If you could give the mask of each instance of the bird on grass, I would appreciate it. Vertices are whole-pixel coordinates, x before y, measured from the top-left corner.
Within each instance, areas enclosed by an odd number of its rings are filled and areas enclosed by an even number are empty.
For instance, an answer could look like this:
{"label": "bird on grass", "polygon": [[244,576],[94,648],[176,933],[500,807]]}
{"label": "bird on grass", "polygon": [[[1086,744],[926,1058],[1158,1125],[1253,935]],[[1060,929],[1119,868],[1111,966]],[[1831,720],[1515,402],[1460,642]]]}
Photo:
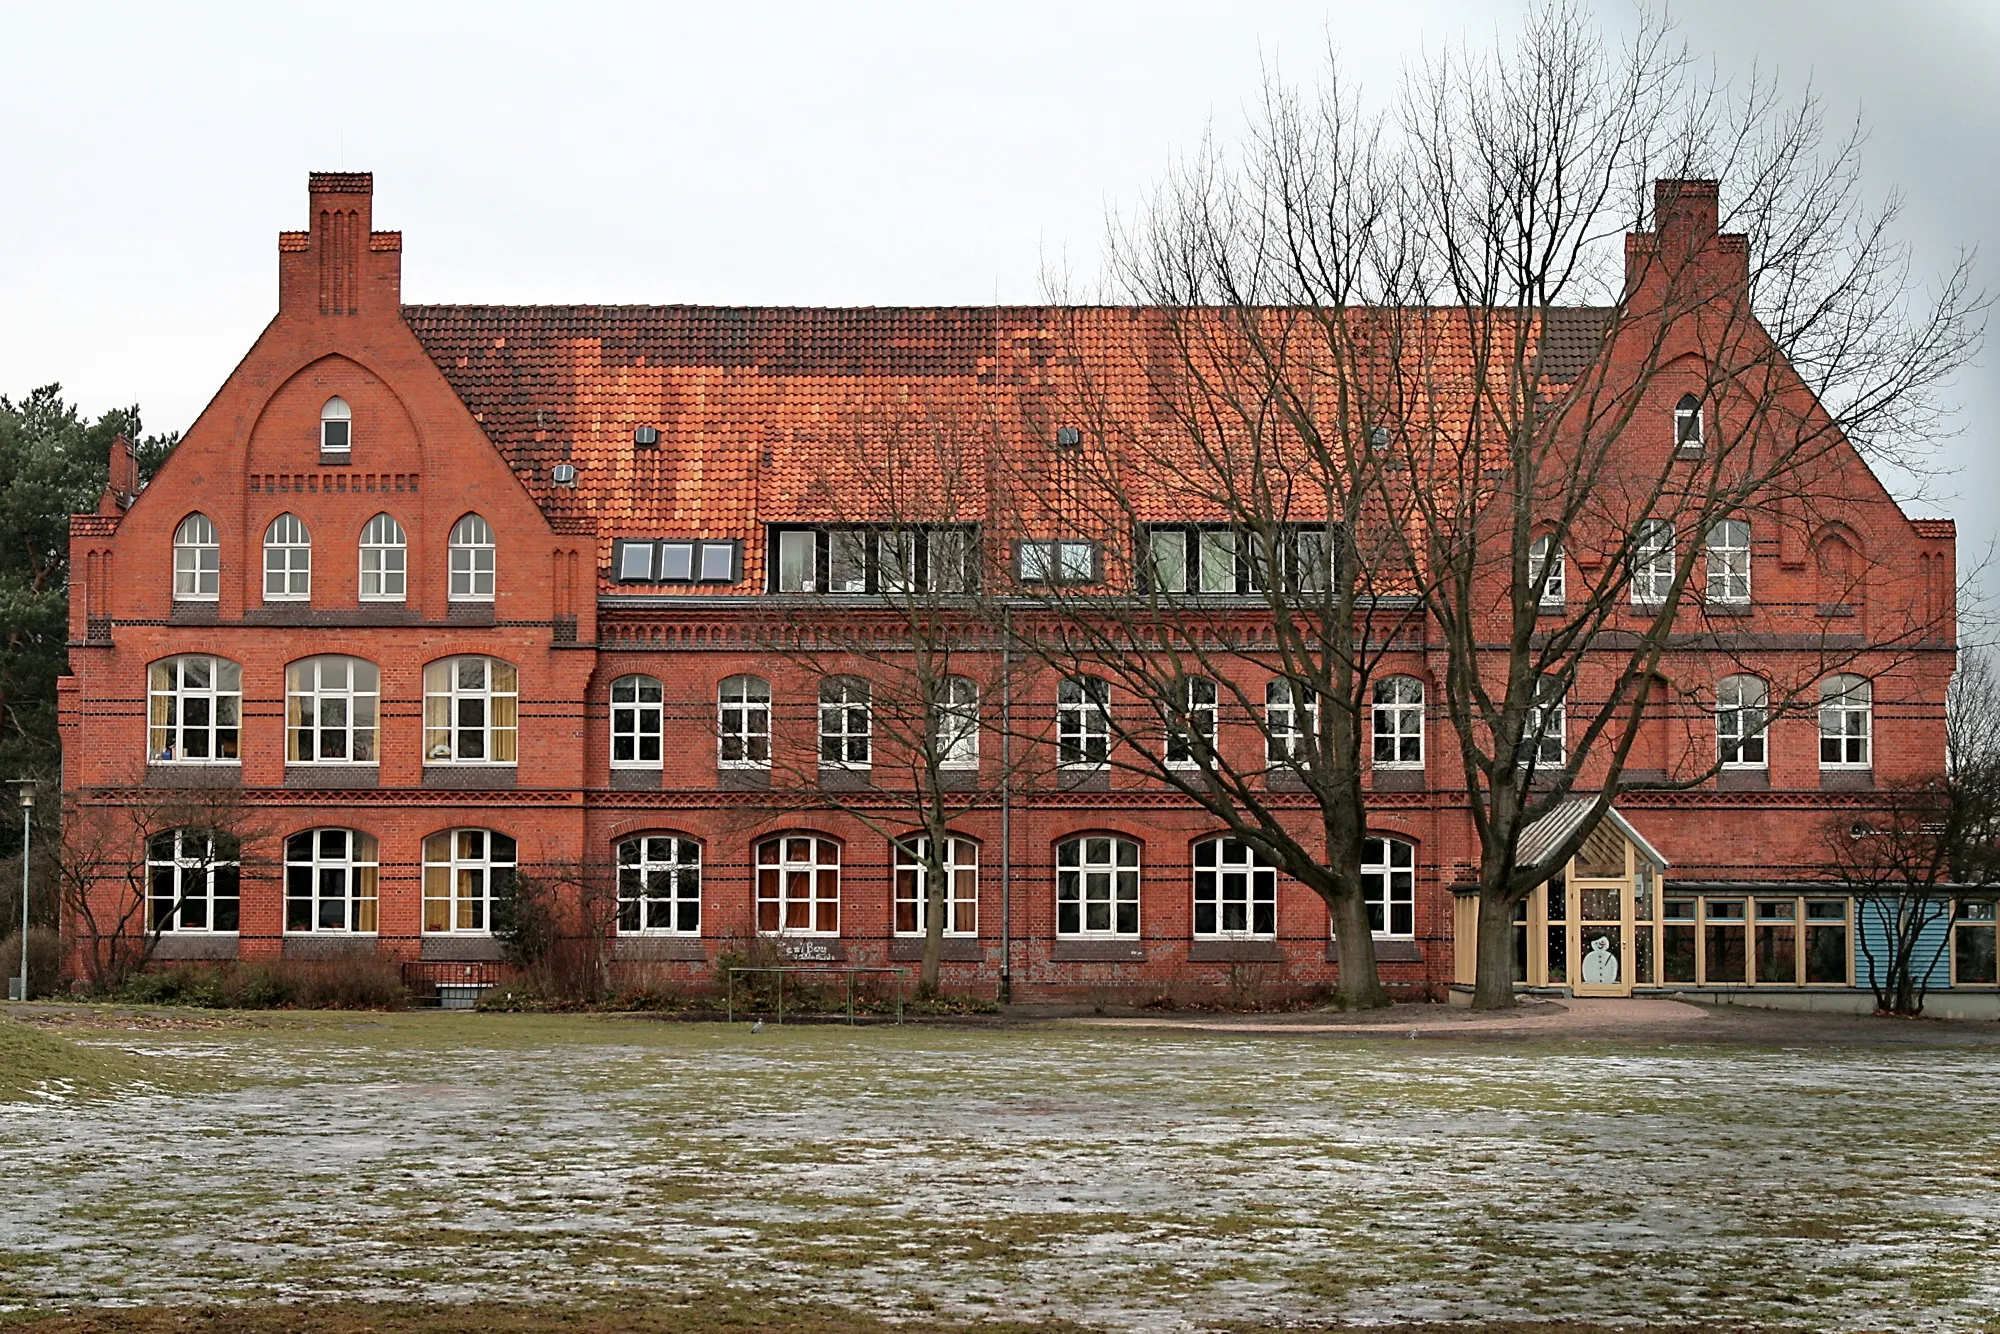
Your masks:
{"label": "bird on grass", "polygon": [[764,1022],[760,1017],[754,1022],[750,1031],[754,1034],[761,1033],[764,1028]]}

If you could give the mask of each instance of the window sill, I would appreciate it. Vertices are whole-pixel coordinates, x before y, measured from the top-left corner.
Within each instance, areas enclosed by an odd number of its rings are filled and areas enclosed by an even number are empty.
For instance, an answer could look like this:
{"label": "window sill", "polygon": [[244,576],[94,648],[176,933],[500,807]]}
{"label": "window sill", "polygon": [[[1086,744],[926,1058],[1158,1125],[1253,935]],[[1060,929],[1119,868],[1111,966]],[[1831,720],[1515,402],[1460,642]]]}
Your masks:
{"label": "window sill", "polygon": [[1708,601],[1703,604],[1705,614],[1712,618],[1746,618],[1753,615],[1753,607],[1749,601]]}
{"label": "window sill", "polygon": [[322,449],[319,458],[320,467],[342,467],[351,466],[351,451],[330,451]]}
{"label": "window sill", "polygon": [[464,933],[426,933],[420,943],[420,959],[424,961],[468,962],[499,962],[503,957],[499,942],[489,934],[468,932]]}
{"label": "window sill", "polygon": [[1059,770],[1057,786],[1062,791],[1079,791],[1102,792],[1110,790],[1110,773],[1108,767],[1084,768]]}
{"label": "window sill", "polygon": [[218,619],[218,603],[216,599],[194,600],[183,600],[176,597],[170,610],[169,623],[177,625],[192,624],[215,624]]}
{"label": "window sill", "polygon": [[1275,938],[1263,937],[1224,937],[1204,938],[1198,937],[1192,941],[1189,951],[1189,962],[1212,962],[1223,963],[1246,962],[1282,962],[1282,952]]}
{"label": "window sill", "polygon": [[470,626],[492,626],[495,622],[494,603],[490,600],[480,601],[450,601],[447,608],[447,624]]}
{"label": "window sill", "polygon": [[422,787],[437,789],[514,789],[517,785],[517,767],[513,765],[449,764],[427,764],[423,768]]}
{"label": "window sill", "polygon": [[315,789],[373,789],[379,787],[379,766],[375,764],[345,763],[287,763],[285,771],[284,785],[288,788]]}
{"label": "window sill", "polygon": [[228,961],[238,958],[239,938],[237,933],[164,932],[158,935],[151,957],[158,960]]}
{"label": "window sill", "polygon": [[[986,961],[985,949],[976,937],[960,935],[947,935],[942,942],[942,958],[945,962],[982,963]],[[900,936],[891,941],[890,958],[892,962],[916,962],[922,959],[926,942],[922,936]]]}
{"label": "window sill", "polygon": [[1051,962],[1105,962],[1109,963],[1144,962],[1147,957],[1144,945],[1136,939],[1092,938],[1060,938],[1054,943],[1050,956]]}
{"label": "window sill", "polygon": [[613,768],[610,772],[610,788],[615,791],[644,791],[659,790],[663,784],[662,771],[657,768]]}
{"label": "window sill", "polygon": [[822,767],[819,771],[819,785],[823,790],[836,791],[857,791],[869,789],[872,785],[872,771],[867,768],[830,768]]}
{"label": "window sill", "polygon": [[1821,790],[1836,791],[1875,791],[1874,775],[1871,766],[1850,768],[1822,768],[1820,775]]}
{"label": "window sill", "polygon": [[1545,602],[1537,605],[1537,617],[1561,617],[1566,615],[1567,611],[1566,603],[1549,603]]}
{"label": "window sill", "polygon": [[182,762],[148,762],[144,784],[149,787],[172,788],[205,788],[238,787],[242,785],[241,764],[237,761],[210,763]]}
{"label": "window sill", "polygon": [[771,787],[771,775],[767,767],[719,767],[716,774],[716,785],[719,790],[730,791],[766,791]]}
{"label": "window sill", "polygon": [[698,934],[622,934],[613,941],[612,953],[615,960],[704,963],[707,959],[707,948]]}
{"label": "window sill", "polygon": [[1717,789],[1721,791],[1760,791],[1769,790],[1771,786],[1768,768],[1762,767],[1722,768],[1717,775]]}
{"label": "window sill", "polygon": [[1372,770],[1374,790],[1383,792],[1400,791],[1425,791],[1427,787],[1426,771],[1422,768],[1401,768],[1379,767]]}
{"label": "window sill", "polygon": [[288,959],[322,959],[372,955],[377,953],[377,933],[311,932],[288,933],[283,939],[282,956]]}
{"label": "window sill", "polygon": [[[1424,958],[1421,948],[1413,938],[1375,937],[1373,941],[1373,950],[1377,963],[1399,963],[1422,962]],[[1338,940],[1328,941],[1326,956],[1328,962],[1338,963],[1340,958],[1340,948]]]}

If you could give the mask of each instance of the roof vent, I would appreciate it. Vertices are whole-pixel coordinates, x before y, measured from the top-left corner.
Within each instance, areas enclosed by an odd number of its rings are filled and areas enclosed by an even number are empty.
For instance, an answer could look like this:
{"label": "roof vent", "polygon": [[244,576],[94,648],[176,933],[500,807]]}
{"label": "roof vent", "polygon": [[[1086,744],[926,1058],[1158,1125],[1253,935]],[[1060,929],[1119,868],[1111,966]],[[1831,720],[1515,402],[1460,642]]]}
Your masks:
{"label": "roof vent", "polygon": [[659,433],[656,427],[649,425],[641,425],[634,428],[633,439],[635,447],[648,448],[657,447],[659,442]]}
{"label": "roof vent", "polygon": [[1082,434],[1080,429],[1075,427],[1059,427],[1056,432],[1055,443],[1058,447],[1067,448],[1073,448],[1080,447],[1082,443]]}
{"label": "roof vent", "polygon": [[1378,448],[1386,447],[1390,442],[1390,433],[1387,427],[1377,426],[1371,430],[1369,438],[1371,446]]}
{"label": "roof vent", "polygon": [[577,479],[577,468],[573,463],[563,462],[552,466],[550,475],[552,483],[558,486],[572,487],[576,485]]}

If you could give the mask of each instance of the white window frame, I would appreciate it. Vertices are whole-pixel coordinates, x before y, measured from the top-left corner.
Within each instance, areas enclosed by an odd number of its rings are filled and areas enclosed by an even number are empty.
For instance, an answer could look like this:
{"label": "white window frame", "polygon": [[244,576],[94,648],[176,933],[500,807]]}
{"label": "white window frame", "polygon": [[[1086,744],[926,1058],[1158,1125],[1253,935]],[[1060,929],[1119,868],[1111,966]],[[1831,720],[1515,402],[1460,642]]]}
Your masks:
{"label": "white window frame", "polygon": [[333,396],[323,405],[320,417],[320,449],[323,454],[350,454],[352,449],[352,413],[349,405],[341,396]]}
{"label": "white window frame", "polygon": [[1017,581],[1026,584],[1061,585],[1097,582],[1102,576],[1102,564],[1098,544],[1092,540],[1063,538],[1059,539],[1027,539],[1016,543],[1015,568]]}
{"label": "white window frame", "polygon": [[[148,665],[148,763],[152,765],[241,765],[242,666],[218,655],[182,653]],[[205,663],[205,683],[189,681],[191,666]],[[188,737],[198,736],[205,754],[189,757]],[[189,723],[190,712],[205,718],[206,722]]]}
{"label": "white window frame", "polygon": [[197,511],[185,517],[176,529],[174,539],[174,601],[217,601],[219,597],[220,550],[218,533],[212,519]]}
{"label": "white window frame", "polygon": [[[1424,738],[1426,702],[1424,684],[1420,679],[1406,675],[1396,675],[1377,680],[1371,687],[1371,763],[1376,769],[1421,770],[1425,767]],[[1385,743],[1389,757],[1384,757]]]}
{"label": "white window frame", "polygon": [[1676,572],[1677,538],[1674,524],[1670,520],[1654,518],[1642,520],[1633,537],[1631,559],[1630,599],[1633,606],[1652,608],[1663,605],[1671,593]]}
{"label": "white window frame", "polygon": [[372,517],[364,527],[359,546],[359,599],[364,602],[403,603],[407,595],[407,536],[400,522],[386,511]]}
{"label": "white window frame", "polygon": [[[211,830],[181,828],[157,832],[147,840],[147,906],[145,922],[150,935],[237,935],[240,929],[241,875],[238,857],[227,854],[228,837]],[[197,907],[200,921],[189,925],[190,907]],[[189,849],[199,839],[198,851]],[[169,892],[159,892],[164,882]]]}
{"label": "white window frame", "polygon": [[[343,655],[320,655],[291,662],[286,667],[286,764],[378,765],[380,676],[378,666],[364,659]],[[325,742],[330,733],[339,737],[339,755],[328,755]],[[310,755],[305,740],[311,738]]]}
{"label": "white window frame", "polygon": [[[1266,757],[1269,764],[1301,765],[1307,760],[1317,742],[1318,695],[1285,677],[1273,677],[1266,685]],[[1304,702],[1296,706],[1292,701],[1294,690],[1305,694]]]}
{"label": "white window frame", "polygon": [[1698,395],[1688,393],[1679,399],[1674,410],[1674,440],[1676,450],[1697,450],[1705,448],[1705,424],[1702,400]]}
{"label": "white window frame", "polygon": [[934,712],[938,734],[936,745],[939,768],[956,771],[977,771],[980,763],[980,711],[979,688],[973,679],[959,675],[944,677],[939,687],[939,700]]}
{"label": "white window frame", "polygon": [[751,674],[739,674],[723,679],[717,686],[718,769],[767,770],[771,767],[772,690],[767,680]]}
{"label": "white window frame", "polygon": [[1705,597],[1710,604],[1739,606],[1749,605],[1752,597],[1752,555],[1750,522],[1744,519],[1722,519],[1710,528],[1705,542],[1706,562]]}
{"label": "white window frame", "polygon": [[1399,838],[1370,836],[1364,839],[1361,872],[1363,903],[1369,914],[1372,936],[1377,939],[1413,940],[1415,936],[1415,845]]}
{"label": "white window frame", "polygon": [[[1140,931],[1142,849],[1136,841],[1113,834],[1081,834],[1059,842],[1056,851],[1056,905],[1058,938],[1076,939],[1105,938],[1137,939]],[[1093,907],[1102,907],[1101,915],[1092,913]],[[1093,927],[1094,916],[1104,924]]]}
{"label": "white window frame", "polygon": [[264,602],[309,601],[311,580],[311,538],[304,522],[294,513],[287,511],[274,518],[264,533],[263,598]]}
{"label": "white window frame", "polygon": [[1768,767],[1769,688],[1762,678],[1747,674],[1734,674],[1721,678],[1717,685],[1716,724],[1718,761],[1723,769],[1744,770],[1762,770]]}
{"label": "white window frame", "polygon": [[852,676],[836,676],[823,679],[818,687],[818,727],[819,767],[823,770],[867,771],[872,767],[872,686],[864,679]]}
{"label": "white window frame", "polygon": [[[927,836],[914,836],[891,843],[894,882],[893,929],[897,937],[922,937],[927,934],[928,880],[923,855],[929,841]],[[977,937],[979,845],[969,838],[955,835],[947,837],[943,865],[946,881],[944,936],[962,938]]]}
{"label": "white window frame", "polygon": [[[426,766],[455,765],[515,766],[518,759],[518,671],[512,662],[481,655],[461,655],[428,662],[423,670],[425,687],[423,761]],[[465,755],[467,737],[476,732],[479,736],[479,755]],[[467,681],[466,666],[482,664],[478,683]],[[479,722],[467,722],[476,703]]]}
{"label": "white window frame", "polygon": [[1071,771],[1098,771],[1108,768],[1111,739],[1109,712],[1109,683],[1102,678],[1087,676],[1066,677],[1059,683],[1057,705],[1059,767]]}
{"label": "white window frame", "polygon": [[681,835],[651,832],[622,838],[617,847],[618,882],[617,933],[622,936],[700,937],[701,929],[702,852],[698,840]]}
{"label": "white window frame", "polygon": [[612,768],[624,770],[660,770],[663,766],[663,685],[659,679],[643,674],[628,674],[615,679],[610,686],[609,704],[610,764]]}
{"label": "white window frame", "polygon": [[[301,830],[287,836],[284,842],[284,934],[289,935],[375,935],[378,929],[379,883],[379,844],[373,835],[347,828],[326,827]],[[328,922],[327,917],[337,914],[338,922]]]}
{"label": "white window frame", "polygon": [[[841,850],[838,842],[825,836],[807,833],[785,833],[762,840],[756,846],[755,926],[759,935],[776,936],[838,937],[839,933]],[[793,922],[795,915],[804,918],[804,926]]]}
{"label": "white window frame", "polygon": [[[1193,742],[1196,735],[1204,737],[1211,755],[1215,755],[1219,734],[1219,687],[1217,682],[1208,677],[1186,677],[1179,684],[1181,698],[1178,709],[1170,707],[1167,716],[1165,760],[1171,768],[1193,770],[1200,767]],[[1188,725],[1185,729],[1179,724],[1183,717]]]}
{"label": "white window frame", "polygon": [[1566,689],[1558,677],[1543,675],[1537,683],[1535,700],[1528,705],[1518,762],[1523,768],[1532,763],[1537,773],[1553,769],[1561,769],[1567,762],[1566,727]]}
{"label": "white window frame", "polygon": [[449,538],[449,600],[453,602],[494,602],[497,579],[497,547],[492,527],[478,513],[467,513],[454,524]]}
{"label": "white window frame", "polygon": [[[1872,682],[1866,678],[1850,674],[1835,674],[1821,682],[1821,701],[1819,709],[1820,765],[1821,770],[1866,770],[1872,768]],[[1829,745],[1837,748],[1838,758],[1828,759]]]}
{"label": "white window frame", "polygon": [[1555,533],[1543,533],[1531,543],[1528,559],[1528,580],[1531,588],[1542,579],[1544,568],[1548,569],[1547,580],[1542,585],[1538,603],[1540,608],[1557,609],[1566,606],[1566,553]]}
{"label": "white window frame", "polygon": [[487,936],[491,935],[492,901],[518,874],[518,843],[513,837],[487,828],[461,827],[436,832],[423,839],[423,934]]}
{"label": "white window frame", "polygon": [[[1232,836],[1222,835],[1198,841],[1193,847],[1193,938],[1200,940],[1271,940],[1276,938],[1276,871],[1250,844]],[[1241,926],[1229,926],[1230,920],[1240,920]]]}

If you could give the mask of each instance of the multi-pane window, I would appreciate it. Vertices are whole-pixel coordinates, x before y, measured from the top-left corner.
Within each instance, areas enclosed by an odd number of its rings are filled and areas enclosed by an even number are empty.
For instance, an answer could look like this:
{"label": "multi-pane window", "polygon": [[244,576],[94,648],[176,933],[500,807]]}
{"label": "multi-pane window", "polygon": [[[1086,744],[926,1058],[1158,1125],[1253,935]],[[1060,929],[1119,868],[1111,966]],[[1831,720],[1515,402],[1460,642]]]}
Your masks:
{"label": "multi-pane window", "polygon": [[215,601],[219,595],[219,571],[220,559],[218,534],[213,522],[203,513],[188,515],[177,528],[174,539],[174,599],[186,601]]}
{"label": "multi-pane window", "polygon": [[289,836],[285,842],[285,930],[289,933],[374,933],[377,929],[379,859],[377,839],[368,834],[346,829],[328,828],[303,831]]}
{"label": "multi-pane window", "polygon": [[970,677],[948,676],[937,686],[937,703],[934,718],[937,731],[936,750],[940,767],[963,770],[977,769],[979,765],[979,738],[980,722],[978,685]]}
{"label": "multi-pane window", "polygon": [[1239,839],[1221,836],[1195,844],[1193,863],[1194,914],[1193,933],[1196,937],[1275,937],[1275,905],[1276,873],[1250,845]]}
{"label": "multi-pane window", "polygon": [[483,934],[490,932],[493,900],[510,892],[516,872],[517,846],[514,838],[491,830],[467,828],[440,832],[427,837],[423,844],[423,930],[428,933],[460,933]]}
{"label": "multi-pane window", "polygon": [[1544,533],[1534,539],[1529,550],[1527,570],[1530,587],[1540,585],[1539,606],[1547,608],[1560,608],[1566,604],[1566,557],[1557,537],[1551,533]]}
{"label": "multi-pane window", "polygon": [[1326,525],[1284,524],[1269,534],[1221,526],[1153,525],[1140,531],[1143,558],[1138,564],[1143,591],[1161,594],[1248,594],[1277,590],[1290,594],[1323,592],[1329,587],[1332,568]]}
{"label": "multi-pane window", "polygon": [[1961,900],[1957,903],[1953,930],[1953,953],[1952,980],[1954,985],[1992,985],[2000,982],[2000,967],[1996,963],[1996,913],[1996,900],[1990,898]]}
{"label": "multi-pane window", "polygon": [[360,600],[365,601],[402,602],[406,599],[407,576],[407,544],[405,532],[399,522],[387,513],[380,513],[369,520],[362,533],[360,545]]}
{"label": "multi-pane window", "polygon": [[214,830],[178,829],[152,835],[147,844],[148,929],[153,932],[232,933],[239,929],[240,886],[239,847],[235,837]]}
{"label": "multi-pane window", "polygon": [[766,680],[752,675],[737,675],[724,679],[718,686],[718,765],[724,768],[765,769],[771,764],[771,688]]}
{"label": "multi-pane window", "polygon": [[1422,681],[1406,676],[1393,676],[1376,681],[1372,687],[1373,765],[1382,768],[1419,768],[1423,767],[1424,689]]}
{"label": "multi-pane window", "polygon": [[377,739],[379,692],[379,671],[373,663],[349,657],[321,656],[295,662],[287,666],[287,763],[322,763],[377,764]]}
{"label": "multi-pane window", "polygon": [[1649,519],[1641,522],[1633,538],[1630,595],[1633,605],[1652,606],[1663,604],[1671,596],[1676,569],[1675,528],[1669,520]]}
{"label": "multi-pane window", "polygon": [[1103,577],[1100,551],[1097,542],[1081,539],[1032,539],[1018,542],[1015,549],[1015,568],[1017,580],[1023,583],[1050,585],[1091,583]]}
{"label": "multi-pane window", "polygon": [[348,454],[351,450],[352,435],[351,431],[352,415],[349,405],[343,398],[336,396],[327,400],[321,411],[320,444],[322,454]]}
{"label": "multi-pane window", "polygon": [[662,762],[662,733],[663,689],[661,681],[648,676],[632,675],[616,679],[611,686],[611,762],[614,767],[651,769],[660,767]]}
{"label": "multi-pane window", "polygon": [[655,834],[623,840],[618,846],[618,931],[622,934],[700,934],[701,850],[695,839]]}
{"label": "multi-pane window", "polygon": [[871,765],[872,717],[872,691],[867,681],[852,677],[833,677],[822,682],[819,688],[819,720],[820,766],[824,768],[865,769]]}
{"label": "multi-pane window", "polygon": [[467,514],[452,528],[449,540],[449,600],[464,602],[489,602],[494,600],[496,562],[495,539],[490,525],[478,514]]}
{"label": "multi-pane window", "polygon": [[467,656],[437,660],[425,666],[424,757],[425,764],[474,763],[515,764],[517,755],[518,701],[516,669],[512,664],[488,657]]}
{"label": "multi-pane window", "polygon": [[1059,685],[1057,706],[1059,763],[1065,768],[1101,768],[1108,764],[1110,741],[1109,708],[1109,685],[1101,678],[1082,676],[1064,679]]}
{"label": "multi-pane window", "polygon": [[1867,679],[1851,675],[1833,675],[1822,681],[1819,715],[1820,761],[1822,768],[1865,768],[1871,763],[1872,710],[1872,686]]}
{"label": "multi-pane window", "polygon": [[1266,738],[1267,760],[1272,763],[1287,762],[1297,764],[1306,760],[1317,743],[1317,697],[1310,691],[1287,678],[1280,677],[1271,679],[1266,688]]}
{"label": "multi-pane window", "polygon": [[741,543],[735,540],[655,539],[619,539],[614,543],[613,578],[624,583],[732,583],[741,577]]}
{"label": "multi-pane window", "polygon": [[302,521],[295,515],[288,512],[277,517],[268,527],[264,539],[264,600],[269,601],[306,601],[310,594],[311,545],[309,535]]}
{"label": "multi-pane window", "polygon": [[1761,678],[1748,675],[1734,675],[1722,678],[1717,687],[1717,718],[1718,758],[1725,768],[1767,768],[1768,686]]}
{"label": "multi-pane window", "polygon": [[757,845],[756,929],[763,934],[839,934],[840,846],[831,839],[808,835],[786,835],[765,840]]}
{"label": "multi-pane window", "polygon": [[1178,697],[1168,708],[1165,760],[1171,765],[1195,767],[1204,754],[1213,760],[1217,738],[1219,690],[1216,681],[1202,676],[1182,680],[1175,689]]}
{"label": "multi-pane window", "polygon": [[878,525],[773,529],[772,591],[781,593],[884,594],[936,593],[953,594],[970,592],[977,584],[977,530],[962,526],[890,526]]}
{"label": "multi-pane window", "polygon": [[183,655],[154,662],[149,668],[149,760],[154,763],[239,763],[242,667],[235,662],[206,655]]}
{"label": "multi-pane window", "polygon": [[1700,450],[1705,442],[1705,435],[1702,404],[1699,397],[1691,393],[1682,396],[1676,406],[1674,414],[1674,436],[1676,448],[1683,450]]}
{"label": "multi-pane window", "polygon": [[1745,519],[1720,520],[1710,528],[1705,545],[1706,555],[1706,598],[1711,603],[1741,605],[1751,600],[1751,564],[1750,525]]}
{"label": "multi-pane window", "polygon": [[[1665,898],[1659,930],[1659,981],[1670,984],[1721,985],[1846,985],[1850,979],[1850,905],[1846,899],[1746,899],[1727,897]],[[1639,925],[1642,944],[1647,926]]]}
{"label": "multi-pane window", "polygon": [[1519,763],[1542,769],[1559,768],[1564,764],[1566,755],[1566,703],[1564,685],[1558,677],[1545,675],[1538,679],[1535,700],[1527,708],[1521,748],[1518,754]]}
{"label": "multi-pane window", "polygon": [[1137,936],[1139,927],[1140,848],[1135,841],[1108,835],[1092,835],[1065,840],[1057,848],[1057,932],[1063,936]]}
{"label": "multi-pane window", "polygon": [[1371,932],[1377,936],[1408,938],[1414,937],[1414,846],[1401,840],[1389,838],[1364,839],[1361,870],[1362,896],[1368,913]]}
{"label": "multi-pane window", "polygon": [[[950,837],[945,839],[942,863],[945,885],[941,898],[945,915],[943,929],[946,935],[971,936],[977,933],[978,869],[978,845],[967,838]],[[925,862],[930,840],[924,836],[894,843],[895,932],[901,936],[924,935],[928,933],[929,881]]]}

